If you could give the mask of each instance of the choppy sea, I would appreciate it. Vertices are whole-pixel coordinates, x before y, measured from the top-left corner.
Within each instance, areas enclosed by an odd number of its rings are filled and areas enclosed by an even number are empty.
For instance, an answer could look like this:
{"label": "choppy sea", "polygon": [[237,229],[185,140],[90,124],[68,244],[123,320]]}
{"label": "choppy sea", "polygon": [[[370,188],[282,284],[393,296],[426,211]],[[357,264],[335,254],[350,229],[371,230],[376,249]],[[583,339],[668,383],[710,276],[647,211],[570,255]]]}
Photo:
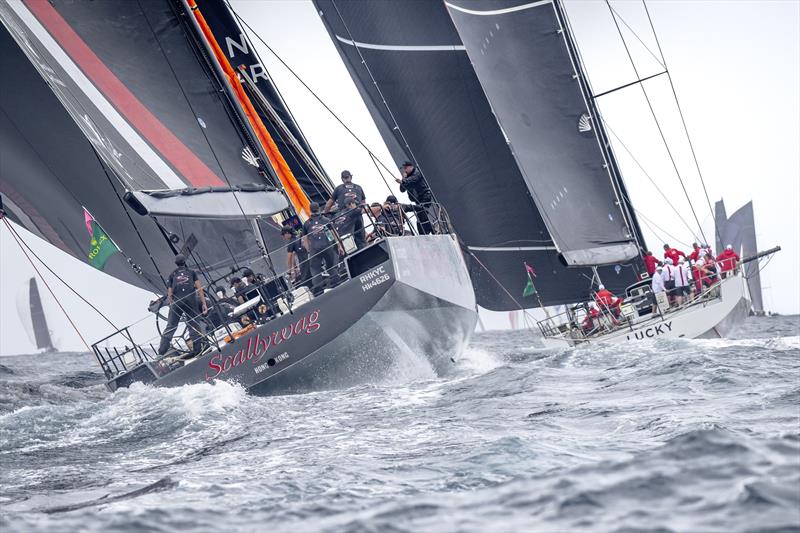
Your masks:
{"label": "choppy sea", "polygon": [[344,390],[271,398],[250,397],[241,388],[223,383],[161,390],[140,385],[111,395],[103,388],[101,374],[88,354],[0,357],[0,531],[344,531],[367,532],[441,531],[510,532],[539,531],[800,531],[800,317],[750,318],[733,340],[681,340],[552,351],[540,348],[532,333],[524,331],[479,333],[448,376],[438,377],[424,367],[386,381]]}

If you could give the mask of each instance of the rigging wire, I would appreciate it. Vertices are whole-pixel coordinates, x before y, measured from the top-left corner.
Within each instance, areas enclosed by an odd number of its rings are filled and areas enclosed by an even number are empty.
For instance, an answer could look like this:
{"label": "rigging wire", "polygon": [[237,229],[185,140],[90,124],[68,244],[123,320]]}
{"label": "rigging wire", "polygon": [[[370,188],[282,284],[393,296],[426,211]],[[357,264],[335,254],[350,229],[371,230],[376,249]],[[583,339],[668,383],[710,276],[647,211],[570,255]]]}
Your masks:
{"label": "rigging wire", "polygon": [[695,239],[698,239],[697,235],[685,219],[681,216],[679,212],[669,199],[663,192],[655,181],[644,168],[643,166],[621,139],[609,125],[605,119],[602,119],[606,127],[611,133],[617,141],[631,158],[654,187],[677,216],[684,224]]}
{"label": "rigging wire", "polygon": [[[662,59],[662,63],[667,73],[667,76],[676,105],[695,165],[713,221],[714,218],[714,211],[711,205],[710,199],[696,153],[688,129],[671,75],[666,66],[666,61],[648,8],[645,0],[642,1],[660,55]],[[714,225],[716,236],[721,239],[719,229]]]}
{"label": "rigging wire", "polygon": [[[168,285],[145,241],[138,228],[135,224],[129,212],[112,181],[106,166],[94,146],[92,144],[92,149],[113,191],[128,219],[136,233],[154,267],[164,286]],[[133,264],[131,259],[127,255],[129,263]],[[120,248],[120,252],[123,253]]]}
{"label": "rigging wire", "polygon": [[[393,125],[392,129],[396,131],[400,137],[402,143],[408,151],[408,154],[415,165],[424,176],[417,159],[392,111],[381,90],[380,87],[358,45],[336,3],[336,0],[330,0],[340,20],[362,63],[386,110]],[[433,191],[428,184],[433,200],[436,201],[436,197]],[[427,184],[427,180],[423,178]]]}
{"label": "rigging wire", "polygon": [[59,281],[81,300],[93,310],[111,326],[116,330],[119,329],[107,316],[79,293],[67,282],[49,267],[30,247],[14,228],[9,223],[6,217],[0,214],[0,218],[2,218],[9,230],[16,239],[18,239],[18,246],[21,242],[21,247],[24,246],[31,255],[35,258]]}
{"label": "rigging wire", "polygon": [[667,68],[663,61],[663,54],[661,60],[656,55],[650,48],[639,36],[635,31],[616,10],[612,6],[611,10],[619,19],[644,48],[665,71]]}
{"label": "rigging wire", "polygon": [[[706,239],[702,227],[684,182],[680,174],[678,167],[660,124],[648,94],[643,84],[639,84],[655,123],[670,160],[675,171],[692,213],[701,235],[705,241]],[[631,53],[609,0],[605,0],[607,5],[632,67],[637,78],[641,78]]]}
{"label": "rigging wire", "polygon": [[[309,86],[277,53],[233,8],[229,2],[225,0],[227,6],[238,22],[256,38],[281,64],[323,107],[350,135],[355,140],[391,175],[394,172],[374,154],[368,147],[322,99]],[[390,187],[390,192],[394,194]]]}
{"label": "rigging wire", "polygon": [[81,333],[64,308],[59,299],[55,294],[45,278],[43,276],[20,242],[19,238],[11,227],[6,217],[3,216],[2,218],[6,226],[9,230],[13,238],[31,265],[54,299],[64,315],[80,339],[86,347],[88,351],[92,351],[90,346]]}

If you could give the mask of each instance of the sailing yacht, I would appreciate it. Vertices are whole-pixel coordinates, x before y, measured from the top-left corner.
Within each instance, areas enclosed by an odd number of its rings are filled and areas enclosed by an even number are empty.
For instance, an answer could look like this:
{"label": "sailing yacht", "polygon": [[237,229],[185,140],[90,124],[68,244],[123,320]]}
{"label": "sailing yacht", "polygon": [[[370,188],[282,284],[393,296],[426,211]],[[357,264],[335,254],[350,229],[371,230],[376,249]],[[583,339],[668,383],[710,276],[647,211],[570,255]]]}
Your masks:
{"label": "sailing yacht", "polygon": [[643,299],[649,284],[641,256],[647,248],[561,0],[465,0],[386,2],[343,2],[335,0],[314,0],[315,6],[396,161],[411,159],[422,169],[438,201],[446,206],[464,245],[479,306],[498,311],[566,304],[568,310],[539,324],[544,336],[571,345],[583,342],[631,340],[659,335],[680,337],[723,336],[746,315],[750,300],[742,272],[728,278],[689,307],[673,312],[669,326],[631,319],[624,326],[603,328],[587,336],[575,322],[581,307],[601,284],[617,295]]}
{"label": "sailing yacht", "polygon": [[[0,47],[3,59],[0,124],[4,161],[0,184],[5,216],[46,241],[121,280],[163,295],[175,255],[181,252],[201,275],[207,291],[248,267],[264,274],[261,281],[251,287],[246,304],[220,315],[196,346],[188,330],[176,339],[165,358],[155,353],[153,337],[139,337],[131,324],[92,345],[111,391],[138,381],[164,387],[221,380],[236,381],[254,394],[274,394],[346,386],[390,377],[399,358],[414,354],[438,372],[445,372],[469,340],[477,319],[475,299],[464,259],[443,207],[428,206],[438,217],[432,221],[433,234],[420,235],[413,220],[405,220],[406,236],[390,237],[375,228],[369,246],[349,252],[341,264],[346,281],[313,298],[305,287],[292,287],[279,265],[287,263],[281,226],[301,223],[309,214],[311,202],[325,202],[332,191],[331,183],[223,0],[148,0],[136,3],[29,0],[0,1]],[[112,249],[97,259],[95,231],[102,231]],[[151,305],[156,324],[163,326],[163,298]],[[332,234],[332,247],[347,249],[347,235]]]}
{"label": "sailing yacht", "polygon": [[23,283],[18,292],[16,301],[19,318],[32,344],[43,353],[50,353],[56,350],[41,299],[36,278],[32,277]]}

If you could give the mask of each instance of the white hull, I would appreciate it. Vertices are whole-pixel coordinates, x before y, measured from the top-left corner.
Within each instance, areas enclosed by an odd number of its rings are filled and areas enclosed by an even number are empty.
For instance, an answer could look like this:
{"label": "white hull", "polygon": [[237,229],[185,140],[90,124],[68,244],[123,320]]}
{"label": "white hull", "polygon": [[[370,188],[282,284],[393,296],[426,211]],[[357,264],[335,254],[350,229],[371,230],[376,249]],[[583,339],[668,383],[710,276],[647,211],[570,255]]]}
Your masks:
{"label": "white hull", "polygon": [[559,346],[563,347],[594,343],[618,344],[628,342],[638,342],[666,338],[719,338],[727,336],[735,326],[744,321],[751,307],[751,302],[746,280],[741,272],[721,281],[719,285],[719,296],[715,298],[696,302],[681,309],[677,309],[662,315],[646,316],[628,326],[588,338],[545,337],[545,344],[554,347]]}

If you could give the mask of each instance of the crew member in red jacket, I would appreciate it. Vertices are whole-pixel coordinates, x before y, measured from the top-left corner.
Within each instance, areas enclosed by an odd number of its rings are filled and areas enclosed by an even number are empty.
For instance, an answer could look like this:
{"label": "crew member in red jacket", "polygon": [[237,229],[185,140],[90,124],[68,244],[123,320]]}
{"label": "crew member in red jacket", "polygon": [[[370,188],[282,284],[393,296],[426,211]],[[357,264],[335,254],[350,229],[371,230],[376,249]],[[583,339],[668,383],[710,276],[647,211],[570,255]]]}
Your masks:
{"label": "crew member in red jacket", "polygon": [[685,256],[687,255],[683,252],[671,247],[667,244],[664,244],[664,257],[672,260],[672,265],[678,265],[679,256],[687,257]]}
{"label": "crew member in red jacket", "polygon": [[643,259],[645,264],[648,276],[652,277],[660,261],[655,257],[651,251],[647,251]]}
{"label": "crew member in red jacket", "polygon": [[623,300],[621,298],[617,298],[609,291],[603,285],[599,285],[595,300],[596,304],[601,311],[606,312],[610,312],[614,317],[618,317],[620,313],[620,306]]}
{"label": "crew member in red jacket", "polygon": [[726,248],[716,259],[719,265],[723,277],[727,277],[730,273],[734,271],[740,259],[738,255],[733,251],[732,247],[729,243]]}
{"label": "crew member in red jacket", "polygon": [[703,254],[703,249],[699,245],[696,241],[693,245],[693,251],[688,257],[690,264],[694,264],[695,261],[702,258]]}

